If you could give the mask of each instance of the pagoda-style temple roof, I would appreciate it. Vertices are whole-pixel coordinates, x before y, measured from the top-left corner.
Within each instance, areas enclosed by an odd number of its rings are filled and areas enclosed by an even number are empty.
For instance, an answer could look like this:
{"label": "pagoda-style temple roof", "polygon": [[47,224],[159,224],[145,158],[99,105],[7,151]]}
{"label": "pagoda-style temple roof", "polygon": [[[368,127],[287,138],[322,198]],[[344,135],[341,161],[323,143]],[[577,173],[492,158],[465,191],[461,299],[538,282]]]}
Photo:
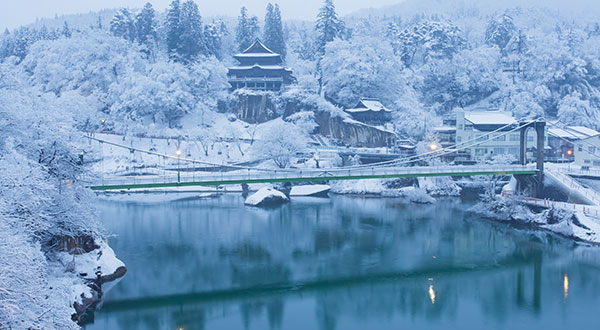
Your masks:
{"label": "pagoda-style temple roof", "polygon": [[258,57],[256,58],[265,57],[280,57],[280,54],[274,52],[264,45],[261,41],[257,39],[252,45],[242,52],[234,55],[235,58],[239,58]]}
{"label": "pagoda-style temple roof", "polygon": [[365,98],[361,98],[357,105],[353,108],[344,110],[349,113],[370,112],[391,112],[391,110],[386,108],[379,100],[375,99]]}
{"label": "pagoda-style temple roof", "polygon": [[228,73],[229,81],[233,90],[240,88],[246,88],[258,90],[272,90],[276,91],[280,90],[282,86],[293,82],[294,78],[290,69],[282,66],[282,58],[280,54],[274,52],[264,45],[258,38],[252,45],[242,52],[234,56],[239,63],[238,65],[230,67]]}

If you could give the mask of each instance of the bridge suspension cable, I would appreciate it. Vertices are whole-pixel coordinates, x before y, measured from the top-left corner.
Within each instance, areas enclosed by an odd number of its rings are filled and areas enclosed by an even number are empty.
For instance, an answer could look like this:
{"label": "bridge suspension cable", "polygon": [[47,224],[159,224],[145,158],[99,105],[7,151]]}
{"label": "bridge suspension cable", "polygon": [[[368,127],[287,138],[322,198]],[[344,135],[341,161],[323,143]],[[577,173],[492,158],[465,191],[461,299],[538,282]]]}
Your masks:
{"label": "bridge suspension cable", "polygon": [[[508,131],[504,131],[503,133],[491,137],[491,135],[502,131],[520,122],[516,121],[503,126],[493,131],[486,133],[463,142],[452,145],[438,150],[425,153],[398,160],[393,160],[371,164],[359,165],[344,168],[359,168],[379,166],[385,165],[386,166],[392,166],[408,164],[440,157],[446,155],[473,147],[492,140],[509,134],[529,125],[536,121],[529,121],[521,124]],[[461,146],[460,148],[456,149],[457,146]],[[481,139],[485,137],[488,139]]]}
{"label": "bridge suspension cable", "polygon": [[[343,169],[353,169],[366,168],[385,167],[403,165],[409,164],[432,159],[470,148],[492,140],[510,134],[536,121],[530,121],[521,123],[514,121],[495,130],[472,138],[468,140],[437,150],[411,156],[407,158],[387,161],[369,164],[344,167]],[[275,171],[286,172],[295,172],[299,169],[279,169],[275,170],[267,168],[242,166],[231,164],[221,164],[175,156],[137,148],[85,135],[85,137],[98,142],[102,145],[105,143],[120,148],[126,149],[132,152],[137,152],[151,155],[155,155],[163,158],[163,165],[167,159],[225,168],[229,168],[241,170],[249,170],[271,172]],[[322,169],[302,169],[302,171],[308,172],[315,171],[322,171]],[[507,131],[504,130],[516,124],[520,124],[515,127]],[[501,134],[493,135],[499,132]],[[101,156],[103,159],[103,152]]]}

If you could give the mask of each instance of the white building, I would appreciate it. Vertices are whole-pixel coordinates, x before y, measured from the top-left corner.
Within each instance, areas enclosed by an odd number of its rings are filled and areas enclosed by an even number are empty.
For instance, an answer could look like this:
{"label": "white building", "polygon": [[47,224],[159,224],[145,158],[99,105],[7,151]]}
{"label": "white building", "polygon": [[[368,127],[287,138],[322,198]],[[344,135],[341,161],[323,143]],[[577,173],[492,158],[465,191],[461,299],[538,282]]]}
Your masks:
{"label": "white building", "polygon": [[574,163],[576,166],[587,167],[600,167],[600,132],[585,127],[577,126],[569,126],[567,130],[576,132],[579,138],[571,140],[574,146]]}
{"label": "white building", "polygon": [[[499,111],[473,111],[463,112],[461,111],[456,113],[456,138],[457,150],[466,147],[472,161],[480,162],[499,154],[511,154],[518,162],[520,151],[520,134],[519,130],[507,133],[518,126],[517,122],[511,113]],[[528,131],[527,142],[527,159],[533,160],[534,153],[532,152],[536,145],[536,134],[534,129]],[[545,146],[547,146],[547,139],[545,135]],[[476,145],[476,141],[481,142]]]}
{"label": "white building", "polygon": [[[585,127],[577,126],[558,127],[551,122],[552,127],[548,129],[548,143],[551,149],[550,153],[546,159],[546,161],[557,162],[575,162],[575,144],[586,143],[581,141],[600,134],[599,132]],[[579,151],[583,153],[584,148]]]}

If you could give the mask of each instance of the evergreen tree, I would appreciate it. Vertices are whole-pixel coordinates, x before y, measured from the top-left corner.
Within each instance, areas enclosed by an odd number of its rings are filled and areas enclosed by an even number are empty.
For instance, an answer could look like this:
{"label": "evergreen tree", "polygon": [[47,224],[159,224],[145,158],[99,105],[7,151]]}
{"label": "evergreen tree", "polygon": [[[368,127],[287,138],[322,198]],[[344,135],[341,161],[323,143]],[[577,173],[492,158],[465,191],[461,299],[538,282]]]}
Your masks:
{"label": "evergreen tree", "polygon": [[181,31],[180,30],[180,0],[173,0],[170,5],[170,7],[167,15],[166,28],[166,32],[167,50],[170,55],[175,54],[178,48]]}
{"label": "evergreen tree", "polygon": [[254,42],[258,35],[260,28],[259,29],[258,18],[255,16],[249,16],[248,12],[245,6],[241,8],[240,16],[238,18],[238,24],[236,28],[236,41],[238,45],[240,52],[246,49]]}
{"label": "evergreen tree", "polygon": [[200,13],[196,4],[193,0],[188,0],[182,4],[180,14],[180,21],[179,28],[181,33],[177,49],[180,56],[184,59],[188,61],[192,60],[200,54],[206,54],[206,50]]}
{"label": "evergreen tree", "polygon": [[226,26],[224,22],[220,20],[218,20],[208,24],[204,28],[204,41],[206,46],[207,54],[212,55],[218,58],[222,58],[223,37],[228,34]]}
{"label": "evergreen tree", "polygon": [[322,56],[325,52],[325,48],[326,44],[332,41],[336,38],[343,37],[345,30],[344,22],[340,20],[335,10],[335,7],[332,0],[325,0],[324,6],[319,11],[315,28],[317,34],[316,39],[316,45],[318,53]]}
{"label": "evergreen tree", "polygon": [[64,20],[63,28],[61,33],[64,37],[69,38],[72,36],[72,33],[69,27],[67,22],[65,21]]}
{"label": "evergreen tree", "polygon": [[486,29],[485,38],[486,43],[490,45],[494,45],[498,46],[502,51],[517,32],[515,25],[511,16],[505,14],[499,19],[492,20],[488,25]]}
{"label": "evergreen tree", "polygon": [[275,52],[281,54],[283,59],[285,58],[286,52],[286,48],[282,22],[280,10],[278,3],[273,6],[270,2],[267,7],[267,12],[265,17],[265,21],[263,41],[265,45]]}
{"label": "evergreen tree", "polygon": [[111,22],[110,27],[110,32],[115,36],[123,38],[130,41],[134,41],[136,34],[135,23],[131,13],[128,9],[124,8],[120,8],[116,13]]}
{"label": "evergreen tree", "polygon": [[156,38],[156,28],[155,11],[150,3],[146,3],[144,7],[140,13],[136,17],[137,41],[141,44],[146,45],[149,49]]}

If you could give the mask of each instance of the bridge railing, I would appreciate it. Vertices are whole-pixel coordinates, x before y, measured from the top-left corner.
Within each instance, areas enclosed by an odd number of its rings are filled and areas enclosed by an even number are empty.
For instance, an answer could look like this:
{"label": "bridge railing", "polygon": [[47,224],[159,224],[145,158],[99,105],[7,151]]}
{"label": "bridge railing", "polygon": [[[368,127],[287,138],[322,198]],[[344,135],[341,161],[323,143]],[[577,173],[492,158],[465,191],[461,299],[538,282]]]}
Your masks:
{"label": "bridge railing", "polygon": [[236,182],[252,180],[304,179],[314,179],[314,181],[326,181],[331,177],[344,179],[376,177],[400,175],[406,175],[423,176],[435,174],[442,175],[446,174],[457,175],[463,173],[471,175],[479,173],[484,174],[502,174],[506,172],[525,171],[531,171],[535,169],[531,166],[513,165],[476,165],[472,166],[430,166],[408,167],[377,167],[345,168],[313,169],[305,169],[292,171],[288,169],[282,170],[274,170],[270,172],[260,171],[242,170],[230,172],[197,172],[179,171],[179,181],[177,172],[173,171],[169,174],[146,176],[128,176],[105,178],[100,185],[105,186],[132,185],[174,183],[178,182],[182,183],[223,182],[232,181]]}
{"label": "bridge railing", "polygon": [[597,205],[600,205],[600,193],[594,190],[585,187],[570,176],[568,171],[562,171],[559,169],[554,168],[550,168],[546,170],[553,175],[558,179],[561,180],[563,184],[567,186],[567,187],[576,191],[580,194],[584,196]]}

